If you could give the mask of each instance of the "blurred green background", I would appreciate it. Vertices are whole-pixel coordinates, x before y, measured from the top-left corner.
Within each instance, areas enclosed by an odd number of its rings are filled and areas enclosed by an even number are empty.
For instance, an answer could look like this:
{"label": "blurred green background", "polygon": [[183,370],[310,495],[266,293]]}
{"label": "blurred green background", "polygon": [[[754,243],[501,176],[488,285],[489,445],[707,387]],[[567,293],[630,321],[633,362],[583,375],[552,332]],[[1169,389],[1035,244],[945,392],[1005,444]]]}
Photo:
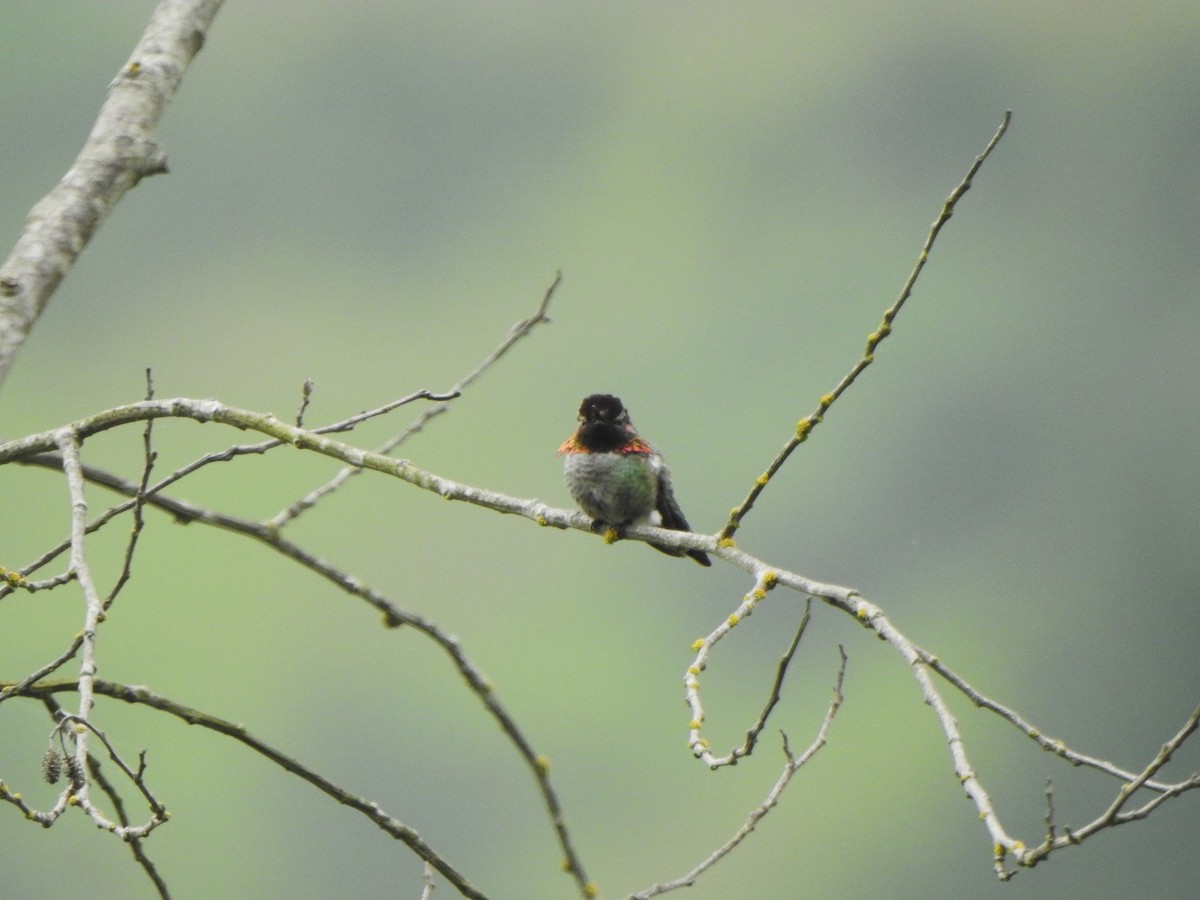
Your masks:
{"label": "blurred green background", "polygon": [[[105,223],[43,315],[0,395],[0,432],[14,438],[141,397],[148,365],[160,396],[206,397],[290,417],[306,377],[317,383],[309,423],[335,420],[421,387],[444,389],[485,356],[563,270],[552,318],[403,450],[417,464],[465,482],[567,506],[556,453],[586,392],[616,392],[671,462],[682,506],[697,529],[715,531],[802,417],[848,368],[900,287],[942,202],[1011,107],[1014,125],[949,224],[909,306],[873,365],[771,486],[738,537],[744,550],[815,578],[854,586],[883,607],[899,627],[984,690],[1079,750],[1137,769],[1200,702],[1198,395],[1200,320],[1200,7],[1193,3],[291,3],[259,1],[224,8],[161,128],[172,174],[143,182]],[[823,715],[842,642],[850,657],[845,704],[829,742],[747,844],[688,892],[688,897],[1194,897],[1200,798],[1191,795],[1000,886],[991,875],[990,840],[957,785],[939,729],[902,661],[843,617],[821,606],[760,750],[736,769],[710,773],[688,755],[681,681],[692,640],[716,627],[750,584],[726,565],[706,571],[632,543],[615,545],[442,501],[384,477],[365,474],[293,528],[293,538],[459,638],[552,768],[586,870],[609,898],[682,874],[732,834],[782,767],[775,725],[804,747]],[[152,514],[132,582],[100,634],[101,676],[140,684],[239,723],[410,824],[492,897],[573,897],[529,774],[443,656],[411,630],[384,631],[371,610],[247,541]],[[420,867],[397,842],[231,742],[150,712],[101,701],[96,720],[128,755],[148,747],[151,781],[175,816],[147,847],[178,897],[417,897]],[[0,11],[0,225],[10,246],[28,210],[69,167],[154,4],[5,4]],[[966,704],[956,703],[973,761],[1009,829],[1030,844],[1041,839],[1044,779],[1055,778],[1060,824],[1082,825],[1107,806],[1116,785],[1064,766]],[[0,805],[4,896],[49,899],[84,881],[96,897],[152,896],[125,849],[74,815],[47,833]],[[733,745],[756,715],[803,603],[779,590],[718,650],[704,683],[714,746]],[[242,516],[266,518],[334,472],[326,460],[284,452],[208,468],[176,493]],[[66,532],[67,496],[56,475],[0,468],[0,564],[18,568]],[[0,605],[0,675],[18,677],[58,653],[82,621],[78,593],[64,588]],[[55,793],[36,776],[48,724],[31,703],[0,710],[0,776],[44,808]],[[156,426],[161,472],[247,436],[183,422]],[[141,435],[134,429],[87,442],[85,459],[135,476]],[[90,558],[102,581],[116,574],[126,525],[94,540]],[[370,448],[412,417],[403,413],[352,438]],[[1189,746],[1169,773],[1179,779],[1200,767],[1200,748]]]}

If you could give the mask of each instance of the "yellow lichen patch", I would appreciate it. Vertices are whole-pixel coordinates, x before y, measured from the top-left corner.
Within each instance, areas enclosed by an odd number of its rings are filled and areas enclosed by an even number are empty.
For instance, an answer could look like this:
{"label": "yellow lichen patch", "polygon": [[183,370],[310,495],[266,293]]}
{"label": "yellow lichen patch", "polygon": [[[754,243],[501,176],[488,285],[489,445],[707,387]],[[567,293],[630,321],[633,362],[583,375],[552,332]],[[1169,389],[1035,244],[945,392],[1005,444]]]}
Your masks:
{"label": "yellow lichen patch", "polygon": [[774,587],[778,580],[778,573],[774,571],[768,571],[762,575],[761,580],[764,586],[769,589]]}
{"label": "yellow lichen patch", "polygon": [[705,639],[701,638],[694,641],[690,648],[693,652],[697,652],[702,649],[705,645]]}
{"label": "yellow lichen patch", "polygon": [[731,627],[735,627],[740,621],[740,617],[735,613],[730,615],[727,620],[728,625]]}
{"label": "yellow lichen patch", "polygon": [[621,538],[616,528],[610,527],[603,532],[603,539],[606,544],[611,544],[616,542]]}
{"label": "yellow lichen patch", "polygon": [[701,727],[701,723],[698,719],[694,719],[689,722],[689,730],[696,730]]}
{"label": "yellow lichen patch", "polygon": [[537,755],[535,762],[539,771],[544,773],[549,771],[550,767],[550,761],[548,757],[544,755]]}
{"label": "yellow lichen patch", "polygon": [[599,886],[594,882],[588,882],[584,887],[585,894],[589,897],[595,897],[599,895]]}

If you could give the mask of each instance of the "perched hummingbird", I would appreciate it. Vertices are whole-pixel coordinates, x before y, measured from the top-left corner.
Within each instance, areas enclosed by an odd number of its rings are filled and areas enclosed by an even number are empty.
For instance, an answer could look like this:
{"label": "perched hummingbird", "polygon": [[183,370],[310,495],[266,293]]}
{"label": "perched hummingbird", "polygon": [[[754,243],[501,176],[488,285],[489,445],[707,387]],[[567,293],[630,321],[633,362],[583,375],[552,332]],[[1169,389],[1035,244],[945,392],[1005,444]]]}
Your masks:
{"label": "perched hummingbird", "polygon": [[[574,433],[559,449],[559,455],[565,454],[565,481],[569,491],[582,510],[595,520],[595,531],[610,525],[618,529],[631,524],[648,524],[674,530],[692,531],[674,497],[669,471],[661,455],[636,433],[628,412],[618,398],[607,394],[594,394],[583,399],[578,416],[580,424]],[[650,545],[671,556],[688,556],[705,566],[711,566],[708,556],[701,550],[683,551],[656,544]]]}

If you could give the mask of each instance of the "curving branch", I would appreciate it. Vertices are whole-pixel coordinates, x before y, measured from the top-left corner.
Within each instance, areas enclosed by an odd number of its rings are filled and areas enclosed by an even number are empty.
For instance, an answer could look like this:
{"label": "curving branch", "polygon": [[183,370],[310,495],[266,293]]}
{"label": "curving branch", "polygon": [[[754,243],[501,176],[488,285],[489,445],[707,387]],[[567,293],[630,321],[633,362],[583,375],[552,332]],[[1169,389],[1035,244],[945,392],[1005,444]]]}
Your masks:
{"label": "curving branch", "polygon": [[[629,896],[625,900],[645,900],[680,888],[693,886],[700,877],[735,849],[754,831],[758,824],[777,804],[793,776],[826,744],[829,730],[844,700],[842,691],[848,659],[843,647],[839,646],[840,661],[833,689],[833,695],[823,720],[814,739],[806,750],[797,757],[792,751],[787,733],[782,733],[783,752],[786,760],[783,770],[763,801],[749,813],[745,822],[733,836],[685,875],[670,882],[659,883]],[[779,687],[789,661],[803,632],[808,616],[807,609],[802,625],[787,653],[782,660],[769,705],[759,723],[760,727],[778,696]]]}
{"label": "curving branch", "polygon": [[[271,415],[226,405],[215,399],[174,398],[163,400],[147,400],[111,408],[63,427],[0,444],[0,464],[28,460],[59,449],[59,439],[67,433],[80,442],[96,434],[132,423],[167,418],[190,419],[200,423],[217,423],[262,434],[272,440],[260,446],[263,450],[288,445],[336,459],[350,467],[375,470],[452,500],[460,500],[500,512],[524,516],[542,525],[575,529],[592,534],[592,519],[579,511],[555,509],[536,499],[523,499],[448,479],[405,460],[362,449],[324,434],[323,430],[304,430]],[[624,533],[626,537],[687,549],[716,550],[713,537],[644,525],[630,526]]]}
{"label": "curving branch", "polygon": [[[301,778],[338,802],[363,814],[387,834],[403,843],[443,875],[465,897],[486,900],[486,896],[424,841],[417,831],[384,811],[375,803],[350,792],[251,734],[245,727],[179,703],[145,688],[98,679],[88,688],[96,693],[129,703],[144,706],[168,713],[192,725],[197,725],[225,735],[249,747],[285,770]],[[62,692],[79,692],[83,686],[80,681],[42,682],[23,691],[25,696],[43,698]],[[114,758],[129,776],[134,775],[114,754]]]}
{"label": "curving branch", "polygon": [[[710,664],[713,647],[751,614],[772,587],[786,587],[812,596],[845,613],[892,647],[908,668],[938,720],[949,747],[954,774],[974,806],[989,835],[994,868],[1000,880],[1008,880],[1019,870],[1006,867],[1006,858],[1011,857],[1019,868],[1030,868],[1055,851],[1079,844],[1099,831],[1145,818],[1166,800],[1200,788],[1200,775],[1195,774],[1176,782],[1155,780],[1171,757],[1200,726],[1200,707],[1196,708],[1178,731],[1147,766],[1137,773],[1074,751],[1062,742],[1046,738],[1018,714],[980,692],[941,663],[936,656],[915,643],[890,621],[882,609],[851,588],[817,584],[792,572],[776,568],[737,549],[725,545],[715,554],[755,577],[755,585],[738,606],[709,636],[696,642],[697,658],[688,669],[686,698],[693,717],[689,723],[689,743],[696,758],[713,769],[733,764],[746,752],[746,744],[723,757],[713,755],[700,732],[704,719],[700,700],[700,675]],[[970,761],[967,745],[950,708],[930,673],[938,675],[980,707],[996,714],[1073,766],[1085,765],[1121,781],[1112,803],[1087,825],[1059,835],[1048,828],[1047,839],[1032,848],[1006,830],[989,794]],[[1156,793],[1140,806],[1127,810],[1134,796],[1143,789]]]}
{"label": "curving branch", "polygon": [[144,177],[167,171],[166,154],[153,135],[190,62],[201,47],[222,0],[161,0],[134,51],[110,86],[109,95],[78,157],[57,185],[31,209],[13,251],[0,267],[0,384],[4,380],[18,352],[43,309],[106,215]]}

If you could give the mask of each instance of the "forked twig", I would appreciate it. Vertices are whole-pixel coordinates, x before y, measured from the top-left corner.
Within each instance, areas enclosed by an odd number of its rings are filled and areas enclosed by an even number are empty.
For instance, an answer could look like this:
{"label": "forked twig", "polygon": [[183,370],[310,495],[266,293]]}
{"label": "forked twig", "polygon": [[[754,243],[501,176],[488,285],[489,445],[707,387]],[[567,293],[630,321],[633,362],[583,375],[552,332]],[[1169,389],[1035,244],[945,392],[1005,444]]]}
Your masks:
{"label": "forked twig", "polygon": [[[562,280],[562,274],[560,270],[544,294],[540,305],[532,316],[513,325],[504,340],[477,366],[465,375],[454,385],[449,393],[451,397],[458,397],[469,386],[505,355],[511,347],[528,334],[538,325],[550,321],[546,313],[550,302]],[[273,528],[280,529],[315,506],[319,502],[361,471],[357,467],[348,466],[343,468],[329,481],[313,490],[272,517],[268,522]],[[374,451],[381,454],[389,454],[411,436],[421,431],[430,419],[447,411],[449,407],[444,401],[424,410],[409,426]]]}
{"label": "forked twig", "polygon": [[839,646],[840,662],[833,690],[833,696],[817,734],[813,741],[803,753],[797,756],[792,753],[787,734],[781,732],[786,762],[782,772],[761,804],[751,811],[746,821],[731,838],[685,875],[672,881],[656,884],[635,894],[629,895],[628,900],[644,900],[680,888],[693,886],[701,875],[713,867],[745,840],[758,824],[778,803],[783,792],[797,771],[807,763],[826,743],[829,730],[836,715],[844,700],[842,689],[848,659],[843,647]]}
{"label": "forked twig", "polygon": [[[318,773],[252,735],[245,727],[178,703],[142,687],[135,687],[105,680],[95,679],[94,692],[116,699],[156,709],[173,715],[192,725],[197,725],[228,736],[249,747],[287,771],[301,778],[340,803],[363,814],[389,835],[399,840],[432,865],[464,896],[476,900],[486,900],[486,896],[427,844],[415,830],[381,810],[377,804],[349,792]],[[42,682],[25,690],[28,696],[40,697],[59,692],[74,692],[80,689],[79,681]]]}

